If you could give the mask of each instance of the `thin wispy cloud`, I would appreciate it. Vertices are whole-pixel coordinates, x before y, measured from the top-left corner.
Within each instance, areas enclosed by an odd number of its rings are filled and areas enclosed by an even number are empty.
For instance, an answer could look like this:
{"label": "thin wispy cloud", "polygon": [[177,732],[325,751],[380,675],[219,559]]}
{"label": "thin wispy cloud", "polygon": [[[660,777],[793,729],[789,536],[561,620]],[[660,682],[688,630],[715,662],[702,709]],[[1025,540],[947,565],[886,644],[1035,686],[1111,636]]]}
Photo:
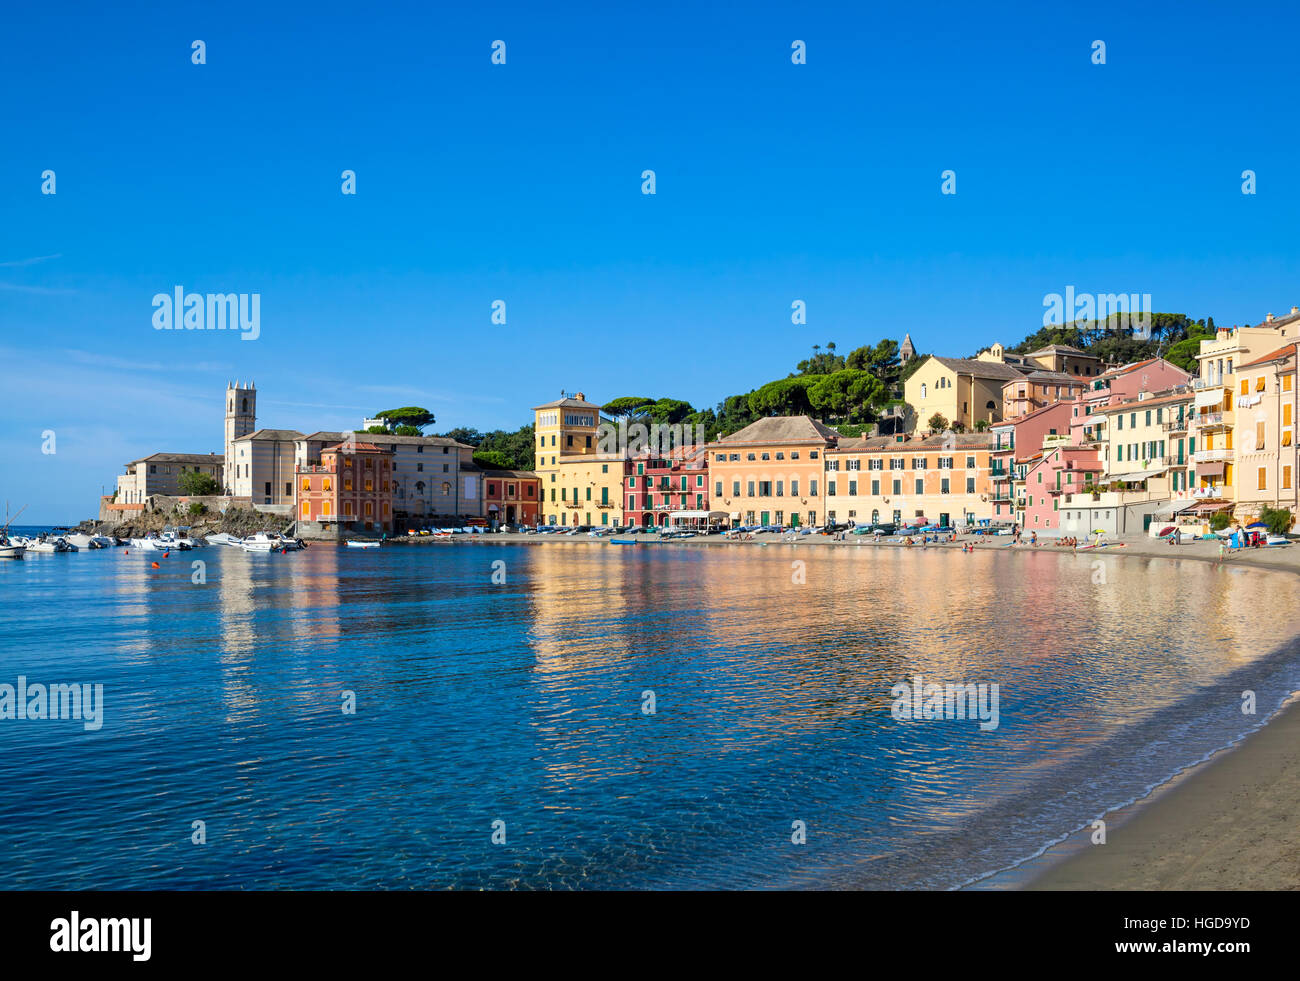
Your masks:
{"label": "thin wispy cloud", "polygon": [[61,258],[62,254],[53,254],[51,255],[32,257],[19,260],[0,262],[0,267],[20,267],[27,266],[54,259]]}
{"label": "thin wispy cloud", "polygon": [[25,293],[37,295],[45,295],[68,294],[75,293],[75,290],[24,285],[8,283],[0,283],[0,290]]}

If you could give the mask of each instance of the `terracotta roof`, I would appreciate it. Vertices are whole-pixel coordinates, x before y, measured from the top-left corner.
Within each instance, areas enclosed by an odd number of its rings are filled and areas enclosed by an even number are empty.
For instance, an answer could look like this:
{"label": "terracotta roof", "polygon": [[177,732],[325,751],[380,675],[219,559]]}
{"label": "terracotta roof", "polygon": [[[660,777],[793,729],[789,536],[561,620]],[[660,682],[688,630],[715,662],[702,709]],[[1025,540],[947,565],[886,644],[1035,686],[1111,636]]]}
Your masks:
{"label": "terracotta roof", "polygon": [[843,437],[837,446],[828,452],[837,454],[850,453],[895,451],[911,453],[916,452],[941,452],[947,449],[955,450],[988,449],[993,446],[994,438],[991,433],[955,433],[950,435],[936,434],[899,441],[889,436],[866,437],[853,439]]}
{"label": "terracotta roof", "polygon": [[1265,355],[1264,356],[1237,366],[1238,370],[1255,365],[1261,364],[1294,356],[1296,352],[1296,341],[1289,344]]}
{"label": "terracotta roof", "polygon": [[512,478],[517,479],[540,479],[538,474],[534,472],[513,470],[500,470],[491,469],[482,471],[486,478],[505,479]]}
{"label": "terracotta roof", "polygon": [[839,435],[835,430],[807,416],[775,416],[761,419],[728,436],[716,441],[723,444],[756,443],[826,442],[838,439]]}
{"label": "terracotta roof", "polygon": [[348,446],[345,442],[340,442],[334,445],[322,447],[322,452],[337,451],[374,452],[385,453],[390,451],[381,448],[372,443],[366,442],[357,442]]}
{"label": "terracotta roof", "polygon": [[1172,392],[1156,393],[1144,399],[1131,399],[1106,406],[1095,411],[1094,415],[1117,413],[1136,410],[1154,405],[1161,406],[1172,403],[1187,402],[1193,401],[1194,395],[1190,390],[1185,392]]}

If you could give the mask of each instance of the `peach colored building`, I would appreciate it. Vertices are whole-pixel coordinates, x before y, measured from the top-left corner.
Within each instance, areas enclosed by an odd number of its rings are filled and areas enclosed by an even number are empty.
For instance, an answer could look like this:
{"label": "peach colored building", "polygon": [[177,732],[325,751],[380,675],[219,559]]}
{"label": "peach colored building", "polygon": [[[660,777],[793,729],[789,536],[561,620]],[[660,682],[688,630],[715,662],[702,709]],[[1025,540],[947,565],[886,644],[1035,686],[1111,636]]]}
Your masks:
{"label": "peach colored building", "polygon": [[715,486],[711,508],[727,513],[731,525],[794,526],[817,526],[825,522],[824,495],[825,454],[840,438],[835,430],[805,416],[763,418],[731,435],[707,445],[709,479]]}
{"label": "peach colored building", "polygon": [[367,442],[333,444],[320,450],[320,464],[301,464],[296,467],[295,477],[297,529],[303,537],[342,538],[349,532],[388,532],[392,530],[392,452]]}
{"label": "peach colored building", "polygon": [[1074,399],[1088,389],[1088,381],[1068,374],[1044,370],[1035,370],[1021,378],[1008,380],[1002,387],[1002,421],[1023,417],[1053,403]]}
{"label": "peach colored building", "polygon": [[826,454],[825,499],[826,521],[863,525],[883,523],[906,524],[935,522],[945,526],[975,525],[993,518],[991,459],[995,439],[991,433],[937,434],[921,438],[873,437],[858,439],[841,438]]}

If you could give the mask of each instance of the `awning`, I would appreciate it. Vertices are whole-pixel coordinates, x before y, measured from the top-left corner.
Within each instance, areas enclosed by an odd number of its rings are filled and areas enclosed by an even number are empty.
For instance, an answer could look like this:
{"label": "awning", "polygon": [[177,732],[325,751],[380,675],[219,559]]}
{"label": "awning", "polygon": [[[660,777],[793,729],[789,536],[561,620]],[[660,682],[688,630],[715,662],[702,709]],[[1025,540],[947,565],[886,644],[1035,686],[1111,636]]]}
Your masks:
{"label": "awning", "polygon": [[1194,506],[1194,502],[1185,501],[1170,501],[1162,504],[1152,512],[1153,516],[1161,517],[1164,516],[1171,516]]}
{"label": "awning", "polygon": [[1196,392],[1194,402],[1195,408],[1199,409],[1217,406],[1221,406],[1224,400],[1224,392],[1223,388],[1215,388]]}
{"label": "awning", "polygon": [[1198,477],[1205,476],[1222,476],[1224,472],[1224,462],[1220,461],[1218,462],[1197,463],[1196,468],[1196,474]]}
{"label": "awning", "polygon": [[490,504],[488,508],[489,511],[498,511],[499,509],[498,505],[494,504]]}
{"label": "awning", "polygon": [[1197,504],[1193,507],[1188,509],[1187,513],[1202,514],[1214,513],[1220,511],[1233,509],[1234,505],[1232,502],[1206,502]]}
{"label": "awning", "polygon": [[1161,474],[1166,472],[1168,467],[1161,467],[1119,474],[1115,474],[1103,477],[1103,481],[1139,481],[1155,475]]}
{"label": "awning", "polygon": [[739,512],[731,512],[729,517],[733,520],[739,520],[741,516]]}

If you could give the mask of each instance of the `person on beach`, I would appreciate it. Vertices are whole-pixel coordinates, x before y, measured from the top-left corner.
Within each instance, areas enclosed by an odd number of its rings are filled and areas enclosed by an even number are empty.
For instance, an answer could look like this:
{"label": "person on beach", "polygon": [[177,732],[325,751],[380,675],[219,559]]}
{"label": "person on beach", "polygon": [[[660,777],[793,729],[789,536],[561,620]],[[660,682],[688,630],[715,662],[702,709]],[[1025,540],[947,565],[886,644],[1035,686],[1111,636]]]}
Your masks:
{"label": "person on beach", "polygon": [[1030,542],[1032,547],[1037,547],[1038,543],[1036,531],[1031,531],[1031,538]]}

